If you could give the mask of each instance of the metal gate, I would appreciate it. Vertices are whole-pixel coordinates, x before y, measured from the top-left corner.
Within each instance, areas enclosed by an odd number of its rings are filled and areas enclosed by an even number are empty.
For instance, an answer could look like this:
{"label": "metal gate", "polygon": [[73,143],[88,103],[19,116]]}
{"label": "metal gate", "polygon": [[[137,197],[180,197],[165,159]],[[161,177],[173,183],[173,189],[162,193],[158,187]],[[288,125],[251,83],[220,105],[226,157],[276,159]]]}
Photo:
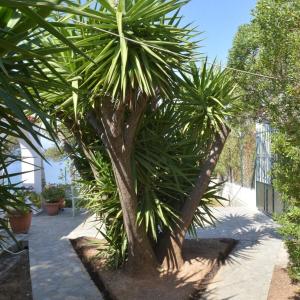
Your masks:
{"label": "metal gate", "polygon": [[279,198],[278,193],[274,189],[272,185],[271,170],[272,166],[271,143],[271,138],[272,130],[269,124],[265,123],[256,124],[256,204],[259,209],[262,210],[268,214],[270,214],[282,212],[283,208],[283,205]]}

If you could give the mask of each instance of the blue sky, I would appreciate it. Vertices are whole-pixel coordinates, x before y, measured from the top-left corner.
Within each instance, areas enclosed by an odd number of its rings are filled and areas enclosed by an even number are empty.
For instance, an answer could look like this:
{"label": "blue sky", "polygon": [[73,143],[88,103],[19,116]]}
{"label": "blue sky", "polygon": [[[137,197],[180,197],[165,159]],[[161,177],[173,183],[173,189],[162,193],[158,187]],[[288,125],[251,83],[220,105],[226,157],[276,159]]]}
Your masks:
{"label": "blue sky", "polygon": [[204,32],[202,35],[202,44],[203,48],[200,49],[200,52],[208,56],[211,62],[216,56],[218,60],[225,64],[227,60],[228,51],[231,47],[235,33],[236,33],[239,26],[250,21],[251,17],[251,10],[255,8],[256,0],[192,0],[182,9],[181,13],[184,17],[184,23],[192,22],[197,25],[199,31]]}

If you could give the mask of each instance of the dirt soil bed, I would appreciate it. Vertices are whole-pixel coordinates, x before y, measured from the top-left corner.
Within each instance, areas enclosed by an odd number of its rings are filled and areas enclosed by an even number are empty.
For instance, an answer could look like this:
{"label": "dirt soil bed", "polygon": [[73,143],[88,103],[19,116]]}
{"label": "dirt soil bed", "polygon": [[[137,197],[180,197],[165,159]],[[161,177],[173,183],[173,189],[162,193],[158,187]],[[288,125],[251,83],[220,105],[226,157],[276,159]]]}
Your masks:
{"label": "dirt soil bed", "polygon": [[32,292],[30,275],[29,260],[28,250],[25,251],[17,255],[12,255],[7,253],[0,255],[0,300],[32,300]]}
{"label": "dirt soil bed", "polygon": [[181,270],[167,275],[154,276],[146,274],[141,278],[131,277],[123,270],[108,270],[105,266],[104,261],[99,258],[95,258],[98,252],[99,246],[103,241],[98,240],[98,243],[93,239],[83,237],[70,241],[95,283],[103,294],[105,299],[112,300],[152,300],[154,299],[167,300],[201,299],[201,294],[204,293],[208,282],[213,278],[226,258],[237,243],[234,239],[210,239],[186,240],[183,250],[183,254],[185,263]]}
{"label": "dirt soil bed", "polygon": [[268,300],[300,300],[300,284],[293,284],[290,279],[286,269],[278,266],[275,266],[273,274],[269,292],[268,296]]}

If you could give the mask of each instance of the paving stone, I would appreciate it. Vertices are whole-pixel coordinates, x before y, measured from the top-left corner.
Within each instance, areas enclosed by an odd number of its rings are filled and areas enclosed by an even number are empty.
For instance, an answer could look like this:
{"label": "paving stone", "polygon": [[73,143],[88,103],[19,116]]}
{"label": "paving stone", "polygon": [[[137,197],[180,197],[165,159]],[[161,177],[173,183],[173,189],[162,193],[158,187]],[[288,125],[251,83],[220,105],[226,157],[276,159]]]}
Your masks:
{"label": "paving stone", "polygon": [[217,219],[215,235],[212,228],[201,229],[197,232],[202,238],[214,236],[215,237],[225,237],[238,239],[239,243],[225,264],[220,270],[209,286],[203,298],[207,300],[223,300],[227,299],[234,300],[266,300],[274,268],[279,262],[283,265],[287,263],[287,258],[286,251],[280,238],[276,231],[277,225],[273,220],[257,210],[240,207],[225,207],[216,209],[216,215]]}
{"label": "paving stone", "polygon": [[[204,229],[197,230],[200,238],[214,238],[225,237],[238,239],[239,243],[225,264],[217,274],[213,281],[209,286],[203,299],[212,300],[266,300],[273,270],[275,264],[286,265],[287,257],[282,241],[276,232],[277,224],[271,219],[259,211],[241,207],[226,207],[214,209],[215,215],[218,221],[215,227],[208,226]],[[42,214],[33,218],[32,226],[29,236],[29,244],[31,275],[34,300],[98,300],[103,299],[100,293],[90,278],[67,239],[82,236],[99,237],[92,218],[85,213],[81,213],[73,218],[70,210],[66,210],[58,216],[50,217]]]}
{"label": "paving stone", "polygon": [[33,300],[99,300],[103,299],[102,295],[94,284],[69,242],[69,238],[74,238],[84,236],[96,237],[98,233],[95,228],[93,218],[83,211],[73,217],[70,209],[66,209],[57,216],[38,215],[33,217],[30,233],[28,234],[29,244],[30,267],[33,295]]}

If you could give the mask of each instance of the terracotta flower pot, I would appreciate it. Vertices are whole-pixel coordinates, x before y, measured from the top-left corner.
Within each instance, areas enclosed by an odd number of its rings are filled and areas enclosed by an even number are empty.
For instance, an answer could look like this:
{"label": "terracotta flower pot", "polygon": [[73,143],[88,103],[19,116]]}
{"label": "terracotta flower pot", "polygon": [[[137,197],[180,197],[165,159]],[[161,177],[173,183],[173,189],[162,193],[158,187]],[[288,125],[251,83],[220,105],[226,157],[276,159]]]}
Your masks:
{"label": "terracotta flower pot", "polygon": [[32,216],[32,212],[31,211],[25,214],[13,214],[9,215],[9,222],[13,232],[17,234],[26,233],[28,232],[31,225]]}
{"label": "terracotta flower pot", "polygon": [[59,211],[60,204],[59,202],[51,203],[47,203],[46,201],[45,205],[46,211],[48,215],[53,216],[53,215],[57,215]]}

